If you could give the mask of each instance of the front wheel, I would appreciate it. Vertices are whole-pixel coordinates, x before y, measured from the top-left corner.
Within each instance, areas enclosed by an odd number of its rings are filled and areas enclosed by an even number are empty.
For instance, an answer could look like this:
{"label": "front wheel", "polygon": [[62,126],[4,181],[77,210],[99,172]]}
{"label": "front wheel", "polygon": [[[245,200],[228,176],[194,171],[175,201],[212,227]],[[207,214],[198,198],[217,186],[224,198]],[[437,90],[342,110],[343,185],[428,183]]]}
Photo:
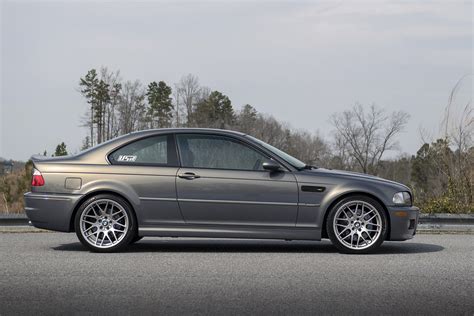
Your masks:
{"label": "front wheel", "polygon": [[354,254],[361,253],[369,253],[374,251],[382,244],[386,237],[388,222],[383,208],[378,202],[371,198],[364,196],[353,196],[343,199],[339,202],[331,209],[326,223],[326,227],[330,240],[341,252]]}
{"label": "front wheel", "polygon": [[75,230],[80,242],[94,252],[112,252],[121,250],[127,246],[133,239],[136,235],[137,226],[133,212],[129,204],[123,199],[114,195],[106,194],[102,194],[92,197],[85,201],[79,208],[75,218]]}

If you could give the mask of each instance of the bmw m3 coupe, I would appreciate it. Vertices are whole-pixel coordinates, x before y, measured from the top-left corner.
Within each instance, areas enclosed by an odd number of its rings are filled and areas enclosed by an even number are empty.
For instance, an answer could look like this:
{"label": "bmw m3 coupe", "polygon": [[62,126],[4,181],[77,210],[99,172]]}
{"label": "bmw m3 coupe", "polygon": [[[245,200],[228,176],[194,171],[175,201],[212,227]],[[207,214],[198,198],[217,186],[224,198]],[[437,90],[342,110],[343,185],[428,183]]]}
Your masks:
{"label": "bmw m3 coupe", "polygon": [[32,224],[39,228],[65,232],[75,232],[81,243],[92,251],[101,252],[119,251],[145,236],[170,237],[241,238],[299,240],[320,240],[328,237],[338,250],[345,253],[366,253],[374,251],[386,240],[404,240],[412,238],[416,232],[419,210],[413,206],[412,192],[404,185],[369,175],[331,170],[309,166],[275,147],[243,133],[223,130],[182,128],[140,131],[116,138],[73,156],[49,158],[32,156],[34,167],[32,176],[31,191],[25,194],[25,210]]}

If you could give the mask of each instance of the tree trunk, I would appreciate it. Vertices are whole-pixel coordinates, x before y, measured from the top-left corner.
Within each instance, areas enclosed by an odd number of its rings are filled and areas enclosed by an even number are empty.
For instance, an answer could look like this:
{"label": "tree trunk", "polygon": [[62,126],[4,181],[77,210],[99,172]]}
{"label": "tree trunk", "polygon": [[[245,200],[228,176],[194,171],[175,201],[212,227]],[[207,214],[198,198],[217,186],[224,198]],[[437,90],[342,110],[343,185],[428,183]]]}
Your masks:
{"label": "tree trunk", "polygon": [[91,106],[91,111],[90,128],[90,137],[91,147],[95,146],[94,145],[94,112],[94,108],[95,107]]}

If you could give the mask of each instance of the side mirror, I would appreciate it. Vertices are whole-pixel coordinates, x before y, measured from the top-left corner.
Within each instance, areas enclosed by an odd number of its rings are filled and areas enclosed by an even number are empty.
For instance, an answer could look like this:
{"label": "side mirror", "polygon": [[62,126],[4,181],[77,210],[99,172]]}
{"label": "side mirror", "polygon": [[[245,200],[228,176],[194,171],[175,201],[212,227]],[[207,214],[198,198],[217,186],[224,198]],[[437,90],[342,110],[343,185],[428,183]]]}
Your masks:
{"label": "side mirror", "polygon": [[262,166],[264,170],[272,171],[272,172],[276,171],[280,171],[281,169],[280,165],[276,162],[272,160],[268,160],[268,161],[263,162]]}

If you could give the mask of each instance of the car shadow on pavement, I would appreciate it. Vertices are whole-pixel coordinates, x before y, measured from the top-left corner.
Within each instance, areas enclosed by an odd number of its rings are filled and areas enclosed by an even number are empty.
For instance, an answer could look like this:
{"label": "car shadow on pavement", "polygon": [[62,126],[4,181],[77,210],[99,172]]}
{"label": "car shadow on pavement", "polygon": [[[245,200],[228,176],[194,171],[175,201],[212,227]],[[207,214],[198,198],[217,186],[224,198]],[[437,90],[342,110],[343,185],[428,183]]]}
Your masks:
{"label": "car shadow on pavement", "polygon": [[[155,239],[146,239],[129,246],[124,252],[135,252],[139,253],[152,252],[223,252],[248,253],[255,252],[270,253],[268,252],[283,253],[335,253],[339,251],[328,241],[324,240],[320,242],[306,241],[241,240],[225,240],[219,239],[213,240],[207,239],[203,240],[189,239],[163,240]],[[401,254],[412,254],[438,252],[444,250],[444,247],[433,244],[407,242],[385,242],[374,255]],[[57,251],[89,251],[81,244],[78,242],[74,243],[64,244],[52,248]]]}

